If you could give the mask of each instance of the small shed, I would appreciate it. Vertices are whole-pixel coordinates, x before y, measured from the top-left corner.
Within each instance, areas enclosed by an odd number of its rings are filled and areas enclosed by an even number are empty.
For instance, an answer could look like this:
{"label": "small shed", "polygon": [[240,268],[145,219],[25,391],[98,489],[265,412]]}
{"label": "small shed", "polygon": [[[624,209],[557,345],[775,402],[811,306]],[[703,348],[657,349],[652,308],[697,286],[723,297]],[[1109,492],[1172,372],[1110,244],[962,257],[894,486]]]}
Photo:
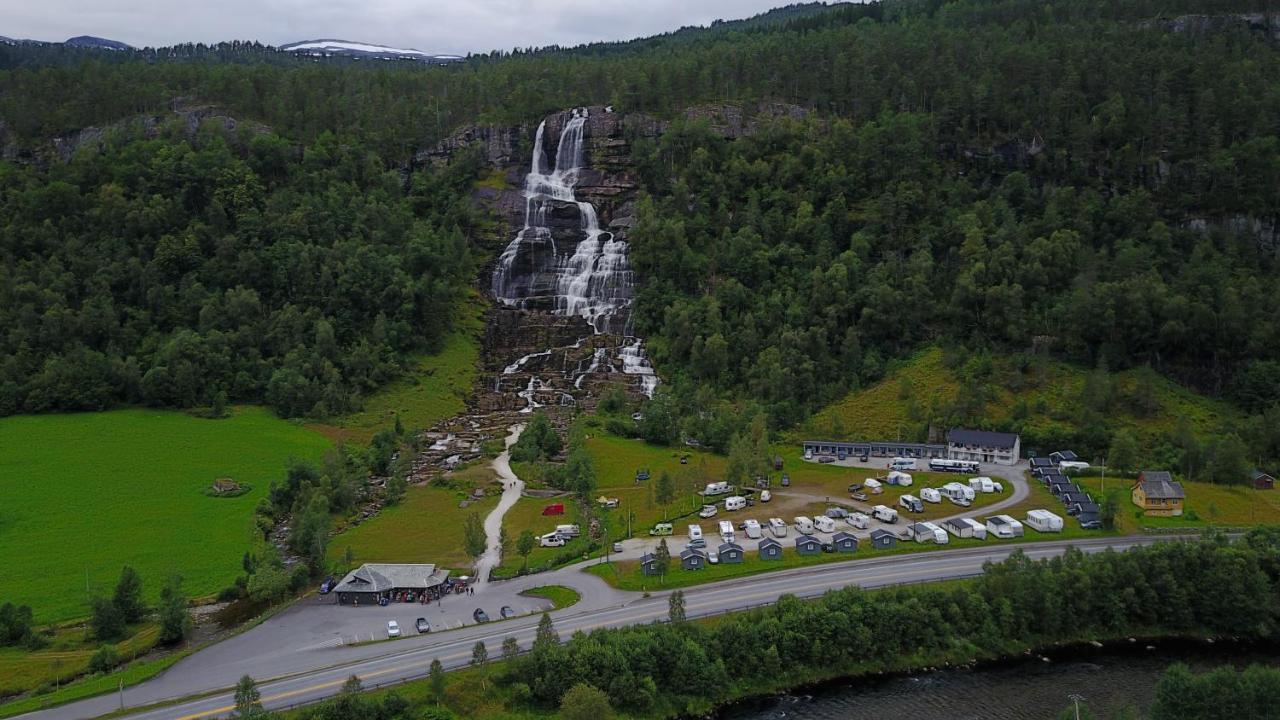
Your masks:
{"label": "small shed", "polygon": [[758,546],[758,551],[760,559],[765,560],[782,560],[782,545],[778,540],[768,537],[759,541]]}
{"label": "small shed", "polygon": [[883,529],[875,529],[870,533],[870,537],[873,548],[878,549],[888,549],[895,546],[898,538],[893,533]]}
{"label": "small shed", "polygon": [[798,534],[795,540],[797,554],[802,556],[813,555],[821,553],[821,541],[810,535]]}
{"label": "small shed", "polygon": [[1250,474],[1252,487],[1257,490],[1274,490],[1275,477],[1258,469],[1254,469]]}
{"label": "small shed", "polygon": [[683,570],[699,570],[705,568],[707,561],[707,555],[699,549],[689,548],[681,552],[680,557]]}
{"label": "small shed", "polygon": [[832,540],[836,551],[851,553],[857,551],[858,541],[854,535],[845,531],[841,531],[834,534]]}
{"label": "small shed", "polygon": [[660,570],[657,558],[653,553],[645,553],[640,559],[640,566],[642,573],[647,576],[655,576],[660,574]]}
{"label": "small shed", "polygon": [[1049,468],[1054,467],[1053,461],[1046,457],[1034,457],[1029,459],[1029,463],[1030,467],[1033,472],[1040,468]]}
{"label": "small shed", "polygon": [[718,548],[719,562],[733,564],[742,563],[744,559],[744,552],[741,546],[733,542],[727,542],[721,544]]}
{"label": "small shed", "polygon": [[958,538],[971,538],[986,539],[986,526],[970,518],[952,518],[941,523],[945,531]]}
{"label": "small shed", "polygon": [[1086,492],[1078,492],[1072,491],[1063,493],[1060,498],[1061,501],[1064,505],[1069,507],[1076,504],[1083,503],[1092,502],[1092,497]]}

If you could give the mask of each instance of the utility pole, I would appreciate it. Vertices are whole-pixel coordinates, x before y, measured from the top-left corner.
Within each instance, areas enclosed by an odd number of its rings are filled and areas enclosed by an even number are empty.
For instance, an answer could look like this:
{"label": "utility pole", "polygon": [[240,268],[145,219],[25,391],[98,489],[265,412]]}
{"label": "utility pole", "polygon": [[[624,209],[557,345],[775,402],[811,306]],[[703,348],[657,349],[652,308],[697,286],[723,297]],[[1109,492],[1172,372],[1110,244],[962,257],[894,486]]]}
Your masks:
{"label": "utility pole", "polygon": [[1077,693],[1068,694],[1068,698],[1073,701],[1075,720],[1080,720],[1079,705],[1081,700],[1085,699],[1083,696]]}
{"label": "utility pole", "polygon": [[122,711],[124,709],[123,688],[123,681],[121,678],[119,681],[119,707]]}

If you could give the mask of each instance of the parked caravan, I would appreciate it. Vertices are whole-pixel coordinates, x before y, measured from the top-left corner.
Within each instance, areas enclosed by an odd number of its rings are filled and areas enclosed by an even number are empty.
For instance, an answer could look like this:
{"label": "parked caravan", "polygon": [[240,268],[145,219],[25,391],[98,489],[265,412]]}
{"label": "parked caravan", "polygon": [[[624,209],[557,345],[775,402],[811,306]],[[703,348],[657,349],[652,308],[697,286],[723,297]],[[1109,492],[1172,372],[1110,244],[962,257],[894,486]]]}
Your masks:
{"label": "parked caravan", "polygon": [[939,526],[931,522],[916,523],[912,527],[912,532],[915,538],[918,543],[929,543],[946,544],[950,541],[947,533]]}
{"label": "parked caravan", "polygon": [[970,518],[953,518],[942,523],[943,529],[958,538],[968,538],[985,539],[987,535],[987,531],[986,526]]}
{"label": "parked caravan", "polygon": [[878,505],[872,508],[872,517],[882,522],[891,524],[898,522],[898,513],[896,510],[884,505]]}
{"label": "parked caravan", "polygon": [[728,482],[717,482],[713,483],[707,484],[704,491],[704,495],[711,496],[725,494],[731,492],[731,488]]}
{"label": "parked caravan", "polygon": [[734,527],[732,522],[725,520],[719,522],[719,533],[724,543],[729,543],[734,541]]}
{"label": "parked caravan", "polygon": [[1011,516],[1002,514],[987,518],[986,525],[988,534],[997,538],[1005,539],[1009,539],[1023,536],[1024,532],[1022,524]]}
{"label": "parked caravan", "polygon": [[835,521],[833,518],[825,516],[814,516],[813,521],[815,526],[818,531],[826,533],[831,533],[835,532],[836,526]]}
{"label": "parked caravan", "polygon": [[847,519],[848,524],[858,529],[867,529],[870,523],[870,519],[865,513],[851,513]]}
{"label": "parked caravan", "polygon": [[769,529],[774,536],[779,538],[786,537],[787,533],[787,526],[783,520],[775,517],[769,519]]}
{"label": "parked caravan", "polygon": [[756,520],[750,519],[744,523],[744,531],[747,537],[751,539],[759,539],[762,535],[760,523]]}
{"label": "parked caravan", "polygon": [[882,483],[880,481],[873,479],[869,479],[864,482],[863,486],[867,493],[872,494],[879,494],[883,493]]}
{"label": "parked caravan", "polygon": [[732,496],[725,499],[725,511],[734,511],[743,509],[747,506],[747,502],[745,498],[741,496]]}
{"label": "parked caravan", "polygon": [[1026,524],[1030,526],[1037,531],[1045,533],[1063,531],[1063,518],[1045,509],[1034,509],[1027,512],[1026,519]]}
{"label": "parked caravan", "polygon": [[573,524],[556,525],[555,532],[567,539],[578,537],[580,534],[580,529],[578,525]]}
{"label": "parked caravan", "polygon": [[911,475],[907,473],[898,471],[891,471],[888,475],[886,479],[887,484],[905,487],[910,487],[913,483],[913,479]]}
{"label": "parked caravan", "polygon": [[1090,465],[1089,463],[1082,461],[1064,461],[1059,463],[1058,468],[1064,473],[1077,472],[1081,472],[1089,469]]}
{"label": "parked caravan", "polygon": [[969,485],[975,492],[988,493],[995,492],[995,485],[991,478],[983,476],[969,479]]}
{"label": "parked caravan", "polygon": [[917,461],[913,458],[894,457],[888,467],[893,470],[913,470],[917,469]]}
{"label": "parked caravan", "polygon": [[798,516],[793,519],[793,523],[798,532],[805,535],[812,535],[814,532],[814,523],[808,516]]}
{"label": "parked caravan", "polygon": [[953,502],[960,505],[969,505],[975,498],[976,494],[973,488],[959,482],[950,482],[943,486],[940,490],[942,494]]}
{"label": "parked caravan", "polygon": [[899,499],[899,505],[910,512],[919,513],[924,511],[924,506],[922,501],[918,498],[909,494],[904,494]]}
{"label": "parked caravan", "polygon": [[696,524],[690,524],[688,527],[688,536],[690,540],[695,540],[703,538],[703,531],[700,525]]}
{"label": "parked caravan", "polygon": [[934,488],[922,488],[920,491],[920,496],[924,501],[932,503],[940,503],[942,499],[942,496],[939,490]]}

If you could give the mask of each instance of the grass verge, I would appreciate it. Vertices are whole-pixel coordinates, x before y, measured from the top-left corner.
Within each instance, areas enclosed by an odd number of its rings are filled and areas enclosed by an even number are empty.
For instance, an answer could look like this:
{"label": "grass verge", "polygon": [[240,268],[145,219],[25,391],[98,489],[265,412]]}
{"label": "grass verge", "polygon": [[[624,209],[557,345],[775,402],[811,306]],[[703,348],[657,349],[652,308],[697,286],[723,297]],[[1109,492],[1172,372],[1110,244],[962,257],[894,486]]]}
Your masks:
{"label": "grass verge", "polygon": [[534,587],[519,594],[525,596],[546,599],[552,601],[554,610],[562,609],[576,604],[581,598],[578,592],[568,587],[556,585]]}

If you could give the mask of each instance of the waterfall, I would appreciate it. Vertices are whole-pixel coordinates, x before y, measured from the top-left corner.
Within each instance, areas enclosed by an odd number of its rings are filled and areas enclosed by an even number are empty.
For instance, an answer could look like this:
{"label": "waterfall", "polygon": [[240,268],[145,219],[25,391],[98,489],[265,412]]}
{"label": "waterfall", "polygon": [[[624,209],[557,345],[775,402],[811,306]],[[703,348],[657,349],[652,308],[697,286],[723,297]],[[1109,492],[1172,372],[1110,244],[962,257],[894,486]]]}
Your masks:
{"label": "waterfall", "polygon": [[[548,162],[546,147],[546,119],[539,124],[535,137],[533,155],[524,184],[525,214],[523,226],[500,255],[490,284],[493,297],[509,306],[583,318],[596,334],[611,333],[631,334],[631,306],[634,294],[634,274],[629,265],[627,242],[600,228],[597,210],[590,202],[578,200],[574,190],[585,167],[585,141],[588,110],[574,109],[562,128],[552,162]],[[651,397],[658,381],[637,338],[628,338],[628,343],[617,352],[626,373],[640,376],[640,387]],[[548,351],[523,357],[505,369],[505,374],[515,373],[531,358],[546,355]],[[600,368],[602,358],[596,358],[588,373]],[[533,384],[523,393],[532,404]],[[582,375],[573,384],[581,388]]]}

